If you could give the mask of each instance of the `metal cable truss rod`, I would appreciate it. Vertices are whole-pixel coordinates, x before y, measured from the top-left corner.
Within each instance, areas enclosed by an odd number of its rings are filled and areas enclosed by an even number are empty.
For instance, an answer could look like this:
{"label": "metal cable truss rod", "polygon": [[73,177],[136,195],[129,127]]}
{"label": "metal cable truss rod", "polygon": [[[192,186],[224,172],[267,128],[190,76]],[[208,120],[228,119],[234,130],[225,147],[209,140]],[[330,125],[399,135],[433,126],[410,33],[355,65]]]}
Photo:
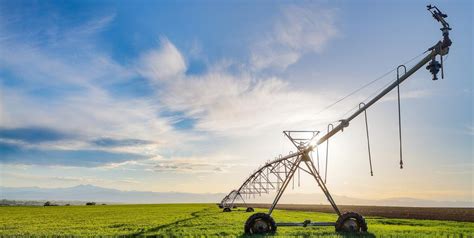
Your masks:
{"label": "metal cable truss rod", "polygon": [[[230,212],[232,208],[235,208],[234,204],[236,200],[241,199],[244,204],[246,205],[245,201],[241,194],[236,190],[232,190],[229,194],[224,197],[219,205],[219,208],[223,208],[224,210],[222,211],[226,212]],[[246,212],[253,212],[253,209],[251,208],[246,210],[248,211]]]}
{"label": "metal cable truss rod", "polygon": [[452,28],[443,27],[441,29],[443,33],[443,40],[438,42],[433,46],[428,49],[430,53],[421,60],[397,79],[369,101],[362,107],[352,114],[345,119],[340,120],[340,123],[336,127],[320,138],[315,142],[310,143],[304,150],[311,151],[319,145],[323,143],[338,132],[342,130],[349,125],[349,122],[355,118],[360,114],[366,110],[376,102],[397,87],[422,67],[429,62],[431,63],[426,67],[433,75],[433,80],[437,80],[436,75],[439,71],[442,66],[436,61],[436,56],[443,56],[447,54],[452,43],[449,37],[449,30]]}
{"label": "metal cable truss rod", "polygon": [[[307,146],[318,134],[319,136],[320,131],[308,130],[294,130],[288,131],[290,130],[287,130],[283,131],[284,135],[288,138],[297,149],[300,150]],[[296,135],[299,137],[294,137],[290,134],[294,133],[293,134],[303,133],[307,133],[306,134],[310,133],[310,137],[308,138],[303,138],[302,135]]]}
{"label": "metal cable truss rod", "polygon": [[[301,170],[311,175],[311,172],[298,166],[294,167],[298,158],[301,153],[291,153],[287,156],[278,158],[271,162],[267,163],[254,172],[242,185],[238,190],[239,195],[252,196],[260,196],[264,193],[267,194],[272,190],[281,190],[280,183],[286,187],[289,182],[288,178],[293,176],[293,173],[297,170],[299,175]],[[309,130],[294,130],[292,131],[283,131],[286,137],[291,141],[298,151],[302,151],[319,133],[319,131]],[[291,133],[296,134],[297,137],[293,137]],[[300,184],[300,179],[298,182],[298,187]],[[310,137],[305,137],[304,135],[308,136]]]}
{"label": "metal cable truss rod", "polygon": [[[342,101],[346,100],[348,98],[364,89],[378,81],[379,81],[387,76],[391,73],[396,71],[396,68],[393,68],[375,79],[365,84],[351,92],[334,102],[328,105],[321,110],[316,113],[315,112],[315,116],[319,115],[323,112],[331,108],[336,105]],[[425,51],[402,63],[405,65],[413,61],[423,55],[429,51]],[[357,106],[348,111],[345,115],[349,113],[351,111],[357,108]],[[386,86],[382,87],[385,88],[385,87]]]}
{"label": "metal cable truss rod", "polygon": [[[436,47],[426,56],[419,62],[404,74],[397,80],[391,84],[380,93],[373,98],[362,107],[345,119],[340,120],[340,123],[326,134],[320,138],[315,142],[306,147],[305,150],[310,151],[314,150],[317,146],[325,142],[334,135],[340,131],[342,131],[345,127],[349,126],[349,122],[356,118],[360,114],[366,110],[376,102],[395,88],[402,83],[418,70],[438,55],[443,54],[447,54],[447,50],[449,46],[445,47],[447,48],[442,48]],[[444,45],[440,41],[437,45],[439,44]]]}
{"label": "metal cable truss rod", "polygon": [[[235,207],[234,203],[239,199],[243,200],[245,204],[244,198],[248,198],[254,196],[260,196],[264,194],[268,194],[272,191],[279,190],[291,174],[292,169],[297,162],[297,158],[301,156],[304,152],[295,152],[283,157],[276,158],[275,160],[268,162],[262,166],[249,176],[239,188],[231,191],[230,193],[223,198],[219,206],[227,211]],[[312,175],[311,171],[302,167],[298,166],[295,170],[300,170],[308,174]]]}
{"label": "metal cable truss rod", "polygon": [[227,205],[229,198],[230,200],[230,195],[231,197],[232,193],[233,195],[235,190],[233,190],[223,198],[219,204],[219,208],[224,208],[225,206],[226,203]]}

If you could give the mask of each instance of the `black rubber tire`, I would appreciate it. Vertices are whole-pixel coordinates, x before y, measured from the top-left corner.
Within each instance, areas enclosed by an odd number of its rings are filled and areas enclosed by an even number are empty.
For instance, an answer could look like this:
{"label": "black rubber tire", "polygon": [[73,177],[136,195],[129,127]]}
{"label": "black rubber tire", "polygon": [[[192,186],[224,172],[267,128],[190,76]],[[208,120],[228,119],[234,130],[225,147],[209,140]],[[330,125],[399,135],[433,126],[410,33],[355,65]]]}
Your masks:
{"label": "black rubber tire", "polygon": [[358,213],[352,212],[348,212],[343,214],[338,218],[338,219],[335,226],[336,232],[350,232],[355,233],[362,232],[366,232],[368,228],[367,224],[363,216],[359,215]]}
{"label": "black rubber tire", "polygon": [[246,210],[246,212],[254,212],[254,209],[252,207],[248,207]]}
{"label": "black rubber tire", "polygon": [[265,213],[256,213],[252,215],[251,215],[247,220],[244,227],[245,234],[272,234],[276,232],[277,228],[276,224],[273,218],[269,215]]}
{"label": "black rubber tire", "polygon": [[227,207],[223,209],[223,212],[231,212],[231,209],[228,207]]}

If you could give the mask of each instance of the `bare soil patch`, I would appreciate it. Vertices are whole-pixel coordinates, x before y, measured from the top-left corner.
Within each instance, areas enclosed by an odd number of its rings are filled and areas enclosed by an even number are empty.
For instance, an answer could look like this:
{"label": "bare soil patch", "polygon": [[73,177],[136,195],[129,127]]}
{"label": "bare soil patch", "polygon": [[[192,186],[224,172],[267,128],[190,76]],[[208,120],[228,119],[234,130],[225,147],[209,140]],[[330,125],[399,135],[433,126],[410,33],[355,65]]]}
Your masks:
{"label": "bare soil patch", "polygon": [[[356,212],[364,216],[377,216],[389,218],[419,219],[438,220],[463,221],[468,222],[474,222],[474,208],[453,208],[431,207],[402,207],[380,206],[366,206],[344,205],[340,205],[339,208],[342,212],[346,212],[351,211]],[[286,210],[309,211],[319,212],[334,213],[333,208],[329,205],[284,204],[278,204],[276,208]],[[249,206],[256,208],[269,208],[271,204],[246,204]]]}

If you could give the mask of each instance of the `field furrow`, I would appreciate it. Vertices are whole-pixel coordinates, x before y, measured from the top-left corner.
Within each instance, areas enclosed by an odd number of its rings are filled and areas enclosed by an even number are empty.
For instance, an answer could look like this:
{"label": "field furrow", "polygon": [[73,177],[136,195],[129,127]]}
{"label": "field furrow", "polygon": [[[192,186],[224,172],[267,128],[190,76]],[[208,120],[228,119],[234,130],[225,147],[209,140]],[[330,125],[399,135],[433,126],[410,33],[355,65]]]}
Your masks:
{"label": "field furrow", "polygon": [[[189,237],[228,236],[232,237],[243,236],[243,224],[251,214],[242,209],[233,210],[229,213],[225,213],[214,204],[161,204],[159,205],[118,205],[96,206],[20,207],[0,207],[0,237],[17,236],[108,236],[135,237],[151,236],[162,237]],[[466,222],[431,220],[398,219],[366,216],[366,218],[370,231],[361,235],[365,237],[471,237],[474,232],[474,222]],[[272,215],[277,222],[301,222],[306,220],[332,222],[337,219],[336,214],[306,211],[275,210]],[[334,227],[279,227],[275,236],[322,237],[346,237],[347,235],[335,233]],[[255,212],[264,212],[267,210],[257,208]]]}

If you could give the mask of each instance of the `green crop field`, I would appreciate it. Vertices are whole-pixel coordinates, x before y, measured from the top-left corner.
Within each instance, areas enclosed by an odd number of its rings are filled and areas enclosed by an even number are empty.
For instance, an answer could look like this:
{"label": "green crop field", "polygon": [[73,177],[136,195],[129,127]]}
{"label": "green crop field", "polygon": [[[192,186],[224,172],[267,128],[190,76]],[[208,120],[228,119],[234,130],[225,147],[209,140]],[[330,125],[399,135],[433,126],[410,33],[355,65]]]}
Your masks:
{"label": "green crop field", "polygon": [[[0,207],[0,236],[132,236],[194,237],[199,236],[243,236],[243,224],[250,214],[243,211],[233,211],[229,213],[224,213],[213,204],[162,204],[160,205],[118,205],[96,206],[68,206],[46,207]],[[376,217],[366,217],[370,231],[362,236],[371,237],[472,237],[474,233],[474,222],[464,222],[404,219],[391,219]],[[296,211],[275,210],[273,216],[277,222],[287,222],[308,220],[317,221],[336,221],[336,215],[324,213]],[[334,237],[340,237],[345,235],[335,233],[334,227],[279,227],[275,236],[292,236],[311,237],[315,236]],[[256,208],[256,212],[266,210]]]}

